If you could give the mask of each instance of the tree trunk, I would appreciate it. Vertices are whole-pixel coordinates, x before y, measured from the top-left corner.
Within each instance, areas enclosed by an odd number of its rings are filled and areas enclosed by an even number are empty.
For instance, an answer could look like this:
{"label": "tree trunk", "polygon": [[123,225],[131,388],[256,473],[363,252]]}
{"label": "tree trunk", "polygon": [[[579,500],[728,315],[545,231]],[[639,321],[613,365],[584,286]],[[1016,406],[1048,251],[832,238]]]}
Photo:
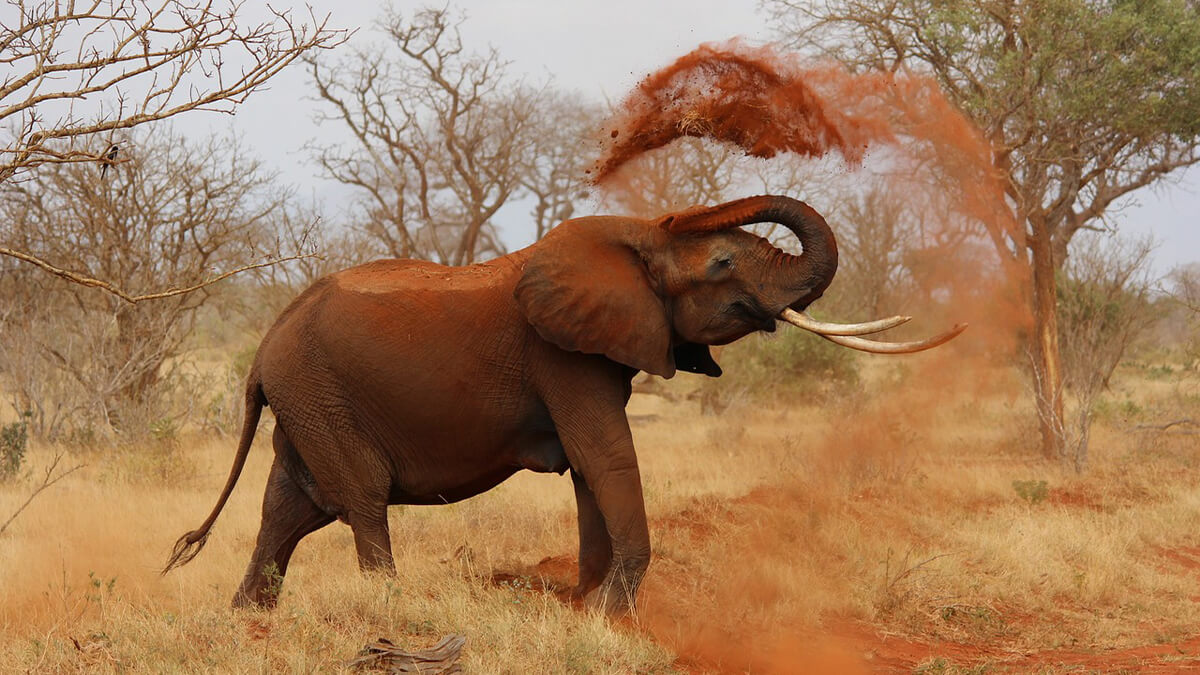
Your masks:
{"label": "tree trunk", "polygon": [[167,356],[162,347],[163,338],[156,335],[141,314],[148,311],[146,307],[136,306],[119,309],[116,314],[117,332],[117,357],[126,371],[125,381],[114,393],[112,410],[118,412],[119,424],[125,424],[130,421],[125,418],[129,411],[143,402],[148,394],[158,382],[160,369]]}
{"label": "tree trunk", "polygon": [[1032,227],[1029,243],[1032,255],[1034,334],[1032,359],[1034,371],[1034,382],[1042,451],[1046,458],[1059,459],[1065,456],[1066,446],[1063,401],[1063,377],[1058,337],[1058,318],[1056,268],[1048,228],[1043,224],[1031,223]]}

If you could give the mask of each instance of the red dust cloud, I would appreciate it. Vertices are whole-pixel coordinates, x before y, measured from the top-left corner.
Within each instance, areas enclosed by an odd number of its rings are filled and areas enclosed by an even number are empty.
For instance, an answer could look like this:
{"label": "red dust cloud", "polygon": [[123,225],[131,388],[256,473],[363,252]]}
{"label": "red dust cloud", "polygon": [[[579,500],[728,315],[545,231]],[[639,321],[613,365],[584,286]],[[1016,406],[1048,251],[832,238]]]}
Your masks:
{"label": "red dust cloud", "polygon": [[[990,398],[1003,391],[1010,404],[1021,391],[1011,374],[1020,334],[1030,324],[1024,270],[1024,239],[993,163],[992,148],[981,132],[946,99],[935,80],[903,71],[852,73],[836,64],[814,64],[767,47],[753,48],[736,41],[702,46],[645,79],[628,96],[605,128],[602,154],[591,174],[594,185],[614,194],[638,171],[638,159],[688,136],[736,146],[750,156],[765,159],[787,154],[815,160],[835,152],[843,158],[852,187],[883,181],[920,222],[920,241],[907,241],[913,292],[888,311],[919,317],[884,340],[926,336],[965,319],[972,328],[952,342],[920,357],[902,357],[908,374],[899,381],[878,383],[847,409],[822,409],[821,431],[804,440],[809,461],[802,473],[725,503],[725,516],[713,518],[724,536],[702,538],[714,558],[776,565],[751,580],[732,571],[707,598],[688,588],[695,582],[653,566],[644,590],[642,626],[699,668],[735,672],[865,672],[853,617],[824,617],[824,629],[813,628],[789,602],[800,602],[770,571],[790,567],[799,550],[812,571],[792,572],[827,593],[845,595],[854,580],[822,576],[839,567],[840,546],[804,545],[806,531],[826,513],[853,511],[853,502],[880,491],[899,499],[903,480],[920,460],[949,447],[947,427],[964,423],[947,414],[983,394]],[[802,185],[813,194],[797,195],[824,213],[834,198]],[[878,526],[878,513],[862,513],[863,528]],[[745,617],[768,618],[761,624]]]}
{"label": "red dust cloud", "polygon": [[886,129],[856,120],[825,104],[803,76],[763,50],[750,50],[735,43],[723,46],[705,45],[644,79],[623,104],[622,114],[610,134],[611,142],[593,178],[599,184],[634,157],[686,136],[707,138],[736,145],[753,157],[770,158],[783,151],[816,158],[835,148],[850,161],[859,161],[868,143],[886,137]]}
{"label": "red dust cloud", "polygon": [[[737,40],[704,45],[647,77],[626,97],[605,127],[601,156],[590,173],[593,184],[612,195],[629,190],[640,159],[684,137],[694,137],[735,146],[751,157],[768,159],[784,153],[800,158],[820,159],[834,152],[842,157],[856,186],[883,175],[895,193],[902,195],[909,208],[920,212],[922,240],[908,244],[921,258],[918,282],[936,301],[892,311],[932,310],[938,319],[946,309],[959,314],[951,322],[970,321],[976,346],[985,333],[987,348],[1015,349],[1018,332],[1030,323],[1024,289],[1027,267],[1019,262],[1025,239],[1005,196],[1004,183],[992,163],[993,150],[980,131],[946,99],[934,79],[906,72],[871,71],[854,74],[838,64],[815,63],[770,47],[750,47]],[[828,199],[820,194],[798,196],[823,213]],[[900,328],[899,336],[920,327]],[[840,225],[829,218],[836,234]]]}

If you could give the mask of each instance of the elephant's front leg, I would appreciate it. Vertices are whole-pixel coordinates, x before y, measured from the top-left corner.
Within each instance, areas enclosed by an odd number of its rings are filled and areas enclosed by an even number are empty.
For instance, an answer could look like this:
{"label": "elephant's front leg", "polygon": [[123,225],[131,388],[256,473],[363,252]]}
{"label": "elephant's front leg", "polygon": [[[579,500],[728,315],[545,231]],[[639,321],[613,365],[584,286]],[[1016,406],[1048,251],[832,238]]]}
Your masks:
{"label": "elephant's front leg", "polygon": [[580,473],[572,469],[571,476],[573,481],[577,504],[579,539],[579,577],[578,584],[573,594],[577,598],[582,598],[601,584],[609,569],[612,558],[612,546],[606,525],[595,496]]}
{"label": "elephant's front leg", "polygon": [[[601,386],[580,386],[575,391],[587,393],[583,397],[567,402],[548,403],[571,467],[573,477],[578,476],[576,489],[580,510],[580,590],[592,583],[604,566],[607,570],[595,591],[589,597],[589,602],[611,614],[619,614],[634,609],[637,589],[649,565],[650,544],[639,472],[631,434],[624,411],[624,394],[619,383],[609,392]],[[609,561],[603,561],[604,550],[595,540],[602,525],[607,532]],[[594,502],[602,522],[596,522],[588,502]]]}
{"label": "elephant's front leg", "polygon": [[608,614],[621,614],[635,609],[637,590],[650,563],[651,549],[639,473],[630,441],[628,463],[603,471],[596,488],[598,502],[608,530],[612,554],[608,572],[591,601],[594,606],[604,609]]}

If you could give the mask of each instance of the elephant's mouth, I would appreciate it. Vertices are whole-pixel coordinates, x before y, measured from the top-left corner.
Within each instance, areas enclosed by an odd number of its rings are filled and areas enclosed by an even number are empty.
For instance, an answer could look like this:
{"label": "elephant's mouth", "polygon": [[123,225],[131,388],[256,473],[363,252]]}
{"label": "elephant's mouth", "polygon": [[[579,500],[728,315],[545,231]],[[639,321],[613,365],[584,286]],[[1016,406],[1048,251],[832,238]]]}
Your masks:
{"label": "elephant's mouth", "polygon": [[936,347],[954,338],[968,327],[966,323],[958,324],[948,331],[924,340],[905,342],[881,342],[863,338],[858,336],[877,333],[900,325],[909,321],[912,317],[896,316],[863,323],[841,324],[817,321],[805,313],[786,308],[779,315],[779,319],[798,327],[812,332],[839,345],[870,353],[893,354],[918,352]]}
{"label": "elephant's mouth", "polygon": [[756,331],[774,332],[776,327],[776,317],[753,298],[736,301],[729,310],[739,321],[754,327]]}

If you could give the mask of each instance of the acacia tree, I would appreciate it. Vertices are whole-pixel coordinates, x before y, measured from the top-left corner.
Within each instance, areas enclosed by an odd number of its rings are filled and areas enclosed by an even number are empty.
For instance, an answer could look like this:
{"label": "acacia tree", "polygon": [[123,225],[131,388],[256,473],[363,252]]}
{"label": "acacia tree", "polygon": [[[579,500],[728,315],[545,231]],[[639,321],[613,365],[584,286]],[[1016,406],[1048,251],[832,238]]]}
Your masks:
{"label": "acacia tree", "polygon": [[[934,76],[946,94],[983,132],[993,147],[991,162],[1004,187],[1011,217],[987,223],[1000,259],[1027,270],[1035,326],[1031,352],[1043,450],[1048,457],[1064,457],[1063,371],[1059,340],[1056,274],[1061,272],[1072,238],[1082,230],[1095,229],[1120,199],[1200,160],[1200,10],[1185,0],[1118,1],[1114,0],[833,0],[815,5],[797,0],[763,0],[763,5],[780,27],[781,35],[795,45],[820,49],[854,68],[909,69]],[[1002,220],[1019,224],[1015,232],[1001,226]]]}
{"label": "acacia tree", "polygon": [[[0,185],[0,237],[43,259],[53,259],[92,278],[104,278],[123,288],[146,287],[168,278],[190,287],[237,266],[244,257],[275,248],[271,233],[285,197],[272,187],[273,179],[229,139],[216,138],[194,143],[173,134],[158,132],[137,137],[138,154],[100,177],[100,168],[80,163],[47,164],[25,179]],[[98,294],[81,285],[63,284],[28,265],[0,263],[0,366],[15,410],[33,410],[35,426],[44,435],[61,431],[64,425],[95,423],[129,431],[140,421],[130,416],[156,401],[168,361],[178,355],[196,320],[196,311],[214,295],[209,286],[145,303],[130,303],[112,294]]]}
{"label": "acacia tree", "polygon": [[339,123],[353,135],[354,147],[318,143],[311,146],[318,163],[331,178],[355,188],[363,198],[362,228],[390,256],[431,258],[447,264],[460,265],[504,251],[491,219],[522,189],[522,178],[529,172],[541,129],[535,123],[542,92],[508,76],[504,63],[494,48],[482,54],[470,53],[462,43],[459,20],[446,8],[417,10],[410,18],[390,9],[378,25],[387,38],[386,46],[374,45],[329,65],[310,57],[308,63],[316,91],[333,111],[320,114],[319,121]]}
{"label": "acacia tree", "polygon": [[[241,21],[246,12],[240,3],[211,0],[90,0],[75,2],[9,0],[0,10],[0,157],[0,185],[30,179],[41,166],[69,163],[92,163],[98,166],[122,162],[132,155],[125,134],[138,126],[198,110],[232,113],[239,103],[303,54],[343,43],[347,33],[327,28],[327,19],[296,20],[291,12],[268,10],[266,21]],[[184,293],[194,289],[176,287],[164,292],[151,290],[178,281],[172,278],[144,279],[145,286],[121,287],[110,279],[90,277],[64,265],[64,260],[41,257],[5,238],[0,241],[0,255],[30,264],[72,282],[99,288],[128,302]],[[117,154],[110,158],[111,145],[120,140]],[[203,279],[196,283],[207,284],[217,279]]]}

